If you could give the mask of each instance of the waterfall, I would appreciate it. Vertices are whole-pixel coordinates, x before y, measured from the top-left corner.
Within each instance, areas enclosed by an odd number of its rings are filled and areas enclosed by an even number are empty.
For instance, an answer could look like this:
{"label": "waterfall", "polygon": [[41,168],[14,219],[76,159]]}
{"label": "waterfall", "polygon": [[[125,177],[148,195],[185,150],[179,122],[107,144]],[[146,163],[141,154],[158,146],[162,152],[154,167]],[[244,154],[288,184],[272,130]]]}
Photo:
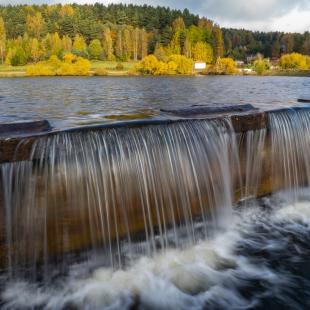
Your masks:
{"label": "waterfall", "polygon": [[269,128],[241,133],[235,133],[229,118],[221,120],[204,120],[186,121],[163,125],[153,125],[130,128],[114,128],[81,132],[61,133],[39,138],[33,146],[31,160],[0,165],[1,178],[0,201],[2,205],[0,224],[0,264],[8,269],[12,277],[34,275],[43,265],[45,278],[50,276],[48,265],[53,264],[65,269],[65,263],[82,250],[90,256],[100,258],[100,263],[115,268],[121,268],[140,255],[150,256],[170,248],[186,248],[228,227],[230,223],[233,206],[236,202],[254,198],[287,187],[294,193],[304,184],[309,184],[310,165],[310,113],[303,110],[292,111],[269,114]]}

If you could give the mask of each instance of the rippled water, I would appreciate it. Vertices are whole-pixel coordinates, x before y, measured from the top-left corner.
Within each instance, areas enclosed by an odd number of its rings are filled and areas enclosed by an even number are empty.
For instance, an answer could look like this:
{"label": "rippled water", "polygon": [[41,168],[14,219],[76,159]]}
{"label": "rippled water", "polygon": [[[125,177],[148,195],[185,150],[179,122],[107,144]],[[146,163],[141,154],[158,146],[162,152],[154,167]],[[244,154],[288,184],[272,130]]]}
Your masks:
{"label": "rippled water", "polygon": [[119,114],[127,114],[126,118],[143,118],[156,116],[161,108],[186,107],[196,104],[239,103],[249,103],[260,106],[271,107],[277,105],[293,105],[299,97],[310,97],[310,78],[298,77],[243,77],[220,76],[216,77],[199,77],[195,78],[177,77],[154,78],[150,77],[109,78],[28,78],[0,79],[0,122],[4,122],[20,120],[49,119],[55,127],[71,127],[80,125],[107,122],[119,118]]}

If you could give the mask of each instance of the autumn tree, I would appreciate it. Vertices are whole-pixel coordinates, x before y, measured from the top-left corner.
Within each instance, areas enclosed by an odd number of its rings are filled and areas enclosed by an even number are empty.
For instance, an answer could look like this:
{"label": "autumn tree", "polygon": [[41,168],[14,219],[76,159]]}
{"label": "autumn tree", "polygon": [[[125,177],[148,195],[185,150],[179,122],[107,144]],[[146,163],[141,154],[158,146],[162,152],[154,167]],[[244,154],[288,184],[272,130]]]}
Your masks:
{"label": "autumn tree", "polygon": [[37,38],[33,38],[31,42],[31,50],[30,55],[31,53],[31,58],[34,62],[38,62],[40,59],[42,55],[42,50],[40,49],[40,45],[38,40]]}
{"label": "autumn tree", "polygon": [[123,47],[122,45],[123,53],[123,60],[126,61],[130,60],[133,48],[132,47],[132,43],[129,29],[127,28],[125,28],[123,32]]}
{"label": "autumn tree", "polygon": [[186,27],[185,28],[185,24],[184,21],[182,17],[179,17],[177,18],[173,21],[172,26],[174,32],[183,31],[184,31]]}
{"label": "autumn tree", "polygon": [[5,53],[6,47],[6,31],[4,21],[2,17],[0,15],[0,54],[2,65],[4,62]]}
{"label": "autumn tree", "polygon": [[81,55],[85,56],[85,55],[87,51],[87,45],[84,38],[81,35],[77,34],[74,39],[73,46],[73,52],[79,55]]}
{"label": "autumn tree", "polygon": [[60,55],[62,51],[62,41],[58,33],[56,31],[51,37],[51,43],[50,41],[51,50],[50,55],[55,55],[60,56]]}
{"label": "autumn tree", "polygon": [[154,51],[154,55],[157,59],[161,61],[165,61],[167,60],[167,56],[165,50],[161,44],[159,43],[157,43]]}
{"label": "autumn tree", "polygon": [[213,60],[213,52],[212,47],[208,44],[204,42],[197,42],[195,46],[193,47],[192,52],[193,59],[196,61],[204,61],[207,63],[211,63]]}
{"label": "autumn tree", "polygon": [[102,55],[103,51],[100,41],[97,39],[93,40],[92,40],[88,48],[88,52],[89,52],[90,59],[94,59],[96,60],[100,59],[101,55]]}
{"label": "autumn tree", "polygon": [[118,28],[116,41],[115,48],[115,53],[116,57],[120,60],[123,60],[123,32],[121,28],[119,30]]}
{"label": "autumn tree", "polygon": [[36,38],[40,38],[44,25],[44,20],[40,12],[37,12],[33,15],[28,15],[26,21],[26,28],[29,35]]}
{"label": "autumn tree", "polygon": [[104,59],[110,61],[114,59],[114,55],[113,42],[110,28],[104,28],[103,33],[102,45],[103,51],[103,55]]}
{"label": "autumn tree", "polygon": [[148,55],[148,36],[146,31],[144,30],[146,29],[141,29],[140,32],[140,49],[139,53],[140,59],[142,59]]}
{"label": "autumn tree", "polygon": [[270,67],[269,61],[267,59],[259,58],[254,63],[254,71],[259,75],[263,75]]}
{"label": "autumn tree", "polygon": [[26,64],[27,62],[27,56],[23,48],[22,47],[18,47],[16,50],[14,55],[12,56],[11,63],[14,66],[21,66]]}
{"label": "autumn tree", "polygon": [[212,31],[213,27],[214,26],[212,21],[204,17],[203,17],[199,19],[198,26],[199,28],[208,29],[210,31]]}
{"label": "autumn tree", "polygon": [[72,42],[71,38],[67,35],[66,35],[62,37],[62,47],[63,51],[68,53],[71,52],[72,48]]}
{"label": "autumn tree", "polygon": [[298,53],[290,53],[292,54],[287,54],[282,56],[280,59],[279,64],[282,69],[302,70],[309,70],[310,68],[309,57]]}
{"label": "autumn tree", "polygon": [[168,47],[168,52],[170,55],[175,54],[181,54],[180,34],[180,33],[178,30],[177,32],[175,32],[170,43]]}
{"label": "autumn tree", "polygon": [[213,28],[214,44],[214,53],[215,58],[223,57],[224,52],[223,39],[222,31],[221,31],[220,27],[217,26]]}
{"label": "autumn tree", "polygon": [[136,61],[138,60],[139,42],[139,32],[140,32],[139,28],[134,28],[133,30],[132,28],[131,35],[132,46],[133,56],[133,60]]}
{"label": "autumn tree", "polygon": [[216,74],[226,75],[235,74],[237,69],[236,62],[231,58],[219,58],[215,61],[217,62],[209,69],[209,73]]}
{"label": "autumn tree", "polygon": [[72,16],[74,15],[74,8],[70,5],[65,5],[63,6],[62,6],[59,12],[59,14],[61,17]]}
{"label": "autumn tree", "polygon": [[183,50],[184,55],[188,58],[192,58],[192,43],[189,38],[186,38],[184,45]]}

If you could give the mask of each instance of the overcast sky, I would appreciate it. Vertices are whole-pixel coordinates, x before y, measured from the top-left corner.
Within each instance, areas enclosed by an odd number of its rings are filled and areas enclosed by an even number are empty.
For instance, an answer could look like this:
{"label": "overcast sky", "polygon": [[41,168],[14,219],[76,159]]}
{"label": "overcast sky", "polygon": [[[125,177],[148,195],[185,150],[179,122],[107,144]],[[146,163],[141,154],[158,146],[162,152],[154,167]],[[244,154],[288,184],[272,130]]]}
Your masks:
{"label": "overcast sky", "polygon": [[116,3],[129,3],[168,6],[180,9],[188,8],[192,12],[212,19],[224,27],[233,27],[267,31],[272,30],[276,30],[290,32],[299,32],[310,31],[310,0],[116,0],[112,1],[106,0],[49,0],[0,0],[0,4],[28,4],[33,3],[37,4],[44,3],[52,4],[57,3],[68,3],[72,2],[81,3],[89,3],[100,2],[106,4],[113,2]]}

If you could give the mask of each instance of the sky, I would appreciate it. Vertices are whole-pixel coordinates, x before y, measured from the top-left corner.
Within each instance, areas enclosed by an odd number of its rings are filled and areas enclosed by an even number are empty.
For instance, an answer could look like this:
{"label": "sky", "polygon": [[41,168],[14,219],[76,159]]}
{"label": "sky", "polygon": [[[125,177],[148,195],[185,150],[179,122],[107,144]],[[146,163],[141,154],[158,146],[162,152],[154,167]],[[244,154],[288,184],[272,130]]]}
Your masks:
{"label": "sky", "polygon": [[215,21],[223,27],[228,27],[241,28],[253,30],[270,31],[299,32],[310,31],[310,0],[116,0],[112,1],[108,0],[19,0],[0,0],[0,4],[38,4],[45,3],[49,4],[74,2],[79,3],[90,3],[99,2],[105,4],[112,3],[128,3],[168,6],[172,8],[182,9],[187,8],[192,12],[201,16],[205,16]]}

